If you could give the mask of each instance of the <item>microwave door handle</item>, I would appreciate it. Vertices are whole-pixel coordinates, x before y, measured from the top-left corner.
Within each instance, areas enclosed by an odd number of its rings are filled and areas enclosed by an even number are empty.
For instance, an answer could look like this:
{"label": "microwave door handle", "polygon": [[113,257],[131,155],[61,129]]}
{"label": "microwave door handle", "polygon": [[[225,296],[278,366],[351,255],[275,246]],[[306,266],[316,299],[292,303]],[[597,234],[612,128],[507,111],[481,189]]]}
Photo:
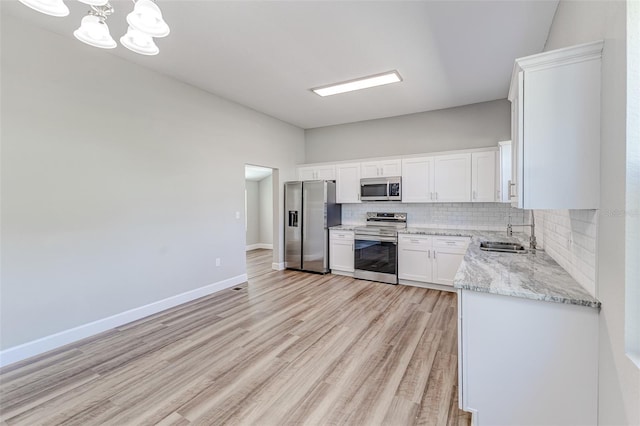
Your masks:
{"label": "microwave door handle", "polygon": [[390,184],[389,180],[387,180],[386,185],[386,196],[387,200],[389,200],[391,199],[390,190]]}

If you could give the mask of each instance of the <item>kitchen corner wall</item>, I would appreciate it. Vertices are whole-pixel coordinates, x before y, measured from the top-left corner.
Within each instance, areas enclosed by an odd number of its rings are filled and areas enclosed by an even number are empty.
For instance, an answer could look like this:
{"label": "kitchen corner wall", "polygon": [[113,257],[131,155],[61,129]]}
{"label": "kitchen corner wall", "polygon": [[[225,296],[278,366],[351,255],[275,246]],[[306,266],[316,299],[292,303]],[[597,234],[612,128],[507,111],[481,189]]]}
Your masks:
{"label": "kitchen corner wall", "polygon": [[[342,204],[342,223],[348,225],[354,225],[363,224],[366,219],[366,212],[407,212],[408,227],[417,227],[467,229],[505,231],[510,215],[512,224],[518,224],[529,223],[529,211],[513,208],[509,204],[495,203],[394,203],[383,202],[379,203],[372,202],[356,204]],[[514,232],[521,232],[523,228],[515,228]]]}
{"label": "kitchen corner wall", "polygon": [[590,293],[595,296],[596,290],[596,258],[597,210],[535,210],[537,240],[539,247],[543,248],[547,253]]}

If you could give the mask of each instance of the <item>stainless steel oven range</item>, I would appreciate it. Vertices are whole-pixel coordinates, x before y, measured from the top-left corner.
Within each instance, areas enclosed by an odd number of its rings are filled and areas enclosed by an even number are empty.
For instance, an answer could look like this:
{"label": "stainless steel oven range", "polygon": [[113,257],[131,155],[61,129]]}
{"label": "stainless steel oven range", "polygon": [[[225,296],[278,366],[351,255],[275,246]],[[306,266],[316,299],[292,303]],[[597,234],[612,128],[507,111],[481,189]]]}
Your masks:
{"label": "stainless steel oven range", "polygon": [[392,284],[398,284],[397,271],[397,239],[398,229],[406,228],[407,213],[388,213],[368,212],[366,226],[355,228],[355,239],[354,262],[355,269],[354,276],[356,278],[382,282]]}

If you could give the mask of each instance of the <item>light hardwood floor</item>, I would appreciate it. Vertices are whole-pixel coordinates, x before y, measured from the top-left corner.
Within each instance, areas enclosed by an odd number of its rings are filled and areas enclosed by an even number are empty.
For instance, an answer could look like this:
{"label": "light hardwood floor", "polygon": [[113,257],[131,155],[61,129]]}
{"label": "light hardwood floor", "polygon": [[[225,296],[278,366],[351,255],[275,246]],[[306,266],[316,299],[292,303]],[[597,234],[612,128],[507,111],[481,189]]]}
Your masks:
{"label": "light hardwood floor", "polygon": [[[6,424],[123,425],[159,424],[163,425],[212,424],[267,425],[301,424],[408,425],[470,425],[470,416],[457,408],[456,294],[410,287],[381,284],[344,277],[262,269],[253,264],[256,275],[246,283],[8,367],[0,370],[1,421]],[[251,262],[271,253],[248,253]]]}
{"label": "light hardwood floor", "polygon": [[269,249],[257,249],[246,252],[247,264],[247,275],[249,280],[263,274],[272,272],[273,251]]}

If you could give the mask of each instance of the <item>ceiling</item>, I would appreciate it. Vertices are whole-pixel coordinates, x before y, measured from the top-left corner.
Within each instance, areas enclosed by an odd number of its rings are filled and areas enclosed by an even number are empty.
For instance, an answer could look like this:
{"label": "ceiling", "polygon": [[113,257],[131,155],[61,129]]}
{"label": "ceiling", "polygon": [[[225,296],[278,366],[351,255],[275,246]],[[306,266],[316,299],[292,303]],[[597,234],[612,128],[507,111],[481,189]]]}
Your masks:
{"label": "ceiling", "polygon": [[[153,57],[138,55],[120,46],[104,54],[113,54],[305,129],[414,113],[506,98],[514,58],[542,52],[558,2],[541,0],[509,1],[177,1],[158,0],[164,16],[172,31],[168,37],[156,40],[161,53]],[[68,37],[70,43],[79,43],[71,36],[89,7],[76,1],[65,0],[72,13],[66,18],[55,18],[40,14],[13,0],[2,2],[2,12],[20,16],[40,26]],[[323,98],[311,92],[311,88],[396,69],[404,79],[401,83]],[[107,21],[116,41],[126,30],[125,16],[132,10],[132,1],[111,0],[116,11]]]}
{"label": "ceiling", "polygon": [[265,178],[272,174],[272,169],[258,166],[249,165],[245,165],[245,180],[256,181],[260,181]]}

